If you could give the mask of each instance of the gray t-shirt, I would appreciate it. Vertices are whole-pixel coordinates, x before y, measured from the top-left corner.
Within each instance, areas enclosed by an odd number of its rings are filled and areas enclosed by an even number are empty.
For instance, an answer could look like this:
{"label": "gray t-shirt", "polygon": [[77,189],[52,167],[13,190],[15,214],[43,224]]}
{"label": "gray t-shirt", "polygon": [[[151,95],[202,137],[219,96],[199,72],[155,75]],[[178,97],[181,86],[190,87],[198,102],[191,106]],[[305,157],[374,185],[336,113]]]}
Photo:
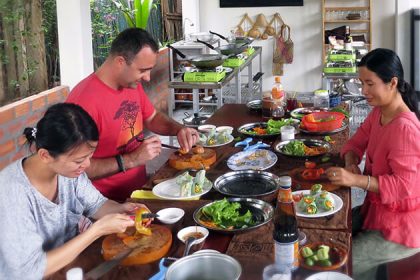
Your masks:
{"label": "gray t-shirt", "polygon": [[107,201],[91,183],[86,174],[82,174],[77,178],[58,177],[58,189],[57,200],[53,203],[37,191],[31,184],[22,167],[22,158],[7,167],[0,172],[0,223],[1,227],[0,236],[0,279],[42,279],[46,266],[46,252],[60,246],[74,237],[78,234],[78,223],[83,216],[90,217]]}

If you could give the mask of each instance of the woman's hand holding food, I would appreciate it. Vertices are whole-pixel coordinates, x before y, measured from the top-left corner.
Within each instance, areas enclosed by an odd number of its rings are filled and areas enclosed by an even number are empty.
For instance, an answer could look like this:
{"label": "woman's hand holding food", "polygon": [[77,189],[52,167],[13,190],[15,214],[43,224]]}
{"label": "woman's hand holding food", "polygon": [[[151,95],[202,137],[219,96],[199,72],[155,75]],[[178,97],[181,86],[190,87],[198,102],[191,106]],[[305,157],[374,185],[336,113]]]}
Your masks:
{"label": "woman's hand holding food", "polygon": [[[143,213],[144,212],[151,212],[147,206],[143,204],[139,203],[126,202],[122,204],[122,205],[124,213],[125,213],[132,216],[136,214],[136,212],[140,209],[144,209]],[[144,219],[145,223],[144,224],[146,227],[150,225],[152,223],[153,219],[154,218],[147,218],[149,219]]]}
{"label": "woman's hand holding food", "polygon": [[117,214],[109,214],[104,216],[93,224],[88,230],[94,231],[98,237],[115,233],[122,233],[126,231],[127,227],[134,226],[134,222],[129,215],[116,213]]}

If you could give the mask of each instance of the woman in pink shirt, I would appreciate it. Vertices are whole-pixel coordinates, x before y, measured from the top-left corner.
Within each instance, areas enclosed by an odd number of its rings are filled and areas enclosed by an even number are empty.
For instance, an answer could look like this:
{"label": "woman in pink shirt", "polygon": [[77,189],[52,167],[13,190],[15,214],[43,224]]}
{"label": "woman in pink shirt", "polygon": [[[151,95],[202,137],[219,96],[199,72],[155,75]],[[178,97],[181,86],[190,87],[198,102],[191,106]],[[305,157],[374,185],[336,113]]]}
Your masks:
{"label": "woman in pink shirt", "polygon": [[[402,65],[398,56],[393,51],[385,49],[375,49],[364,56],[359,64],[359,78],[363,84],[362,91],[368,103],[373,109],[356,133],[346,144],[340,152],[345,161],[345,168],[333,167],[328,169],[326,173],[329,179],[335,184],[349,187],[354,186],[364,189],[367,195],[358,217],[353,216],[354,224],[357,218],[362,218],[363,230],[353,238],[353,265],[354,279],[374,279],[378,265],[388,262],[408,257],[420,252],[420,169],[420,115],[418,107],[418,98],[414,90],[405,80]],[[366,152],[366,161],[364,173],[357,167]]]}

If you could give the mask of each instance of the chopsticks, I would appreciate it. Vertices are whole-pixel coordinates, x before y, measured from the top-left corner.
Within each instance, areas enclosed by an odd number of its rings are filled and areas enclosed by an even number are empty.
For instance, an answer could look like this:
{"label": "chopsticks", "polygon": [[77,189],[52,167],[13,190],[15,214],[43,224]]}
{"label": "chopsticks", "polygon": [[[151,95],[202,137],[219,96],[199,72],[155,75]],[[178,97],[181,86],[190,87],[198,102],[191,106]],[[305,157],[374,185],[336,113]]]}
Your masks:
{"label": "chopsticks", "polygon": [[[182,148],[178,147],[162,143],[161,142],[161,146],[166,148],[178,150]],[[141,138],[137,136],[136,138],[135,138],[137,142],[142,142],[146,139],[142,138]]]}

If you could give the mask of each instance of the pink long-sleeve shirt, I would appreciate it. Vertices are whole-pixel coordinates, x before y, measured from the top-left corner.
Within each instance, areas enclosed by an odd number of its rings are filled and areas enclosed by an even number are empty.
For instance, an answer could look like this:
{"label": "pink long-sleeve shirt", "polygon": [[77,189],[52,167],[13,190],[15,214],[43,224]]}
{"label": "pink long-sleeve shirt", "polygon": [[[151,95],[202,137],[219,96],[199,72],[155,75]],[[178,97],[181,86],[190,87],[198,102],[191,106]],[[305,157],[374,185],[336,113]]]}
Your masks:
{"label": "pink long-sleeve shirt", "polygon": [[378,178],[379,184],[379,193],[369,192],[362,208],[362,213],[365,217],[363,229],[377,230],[381,231],[385,239],[410,247],[420,248],[420,123],[413,111],[401,113],[386,125],[381,125],[380,121],[381,113],[379,108],[374,108],[352,138],[346,143],[341,152],[342,156],[350,150],[354,151],[361,159],[366,150],[366,163],[364,173]]}

